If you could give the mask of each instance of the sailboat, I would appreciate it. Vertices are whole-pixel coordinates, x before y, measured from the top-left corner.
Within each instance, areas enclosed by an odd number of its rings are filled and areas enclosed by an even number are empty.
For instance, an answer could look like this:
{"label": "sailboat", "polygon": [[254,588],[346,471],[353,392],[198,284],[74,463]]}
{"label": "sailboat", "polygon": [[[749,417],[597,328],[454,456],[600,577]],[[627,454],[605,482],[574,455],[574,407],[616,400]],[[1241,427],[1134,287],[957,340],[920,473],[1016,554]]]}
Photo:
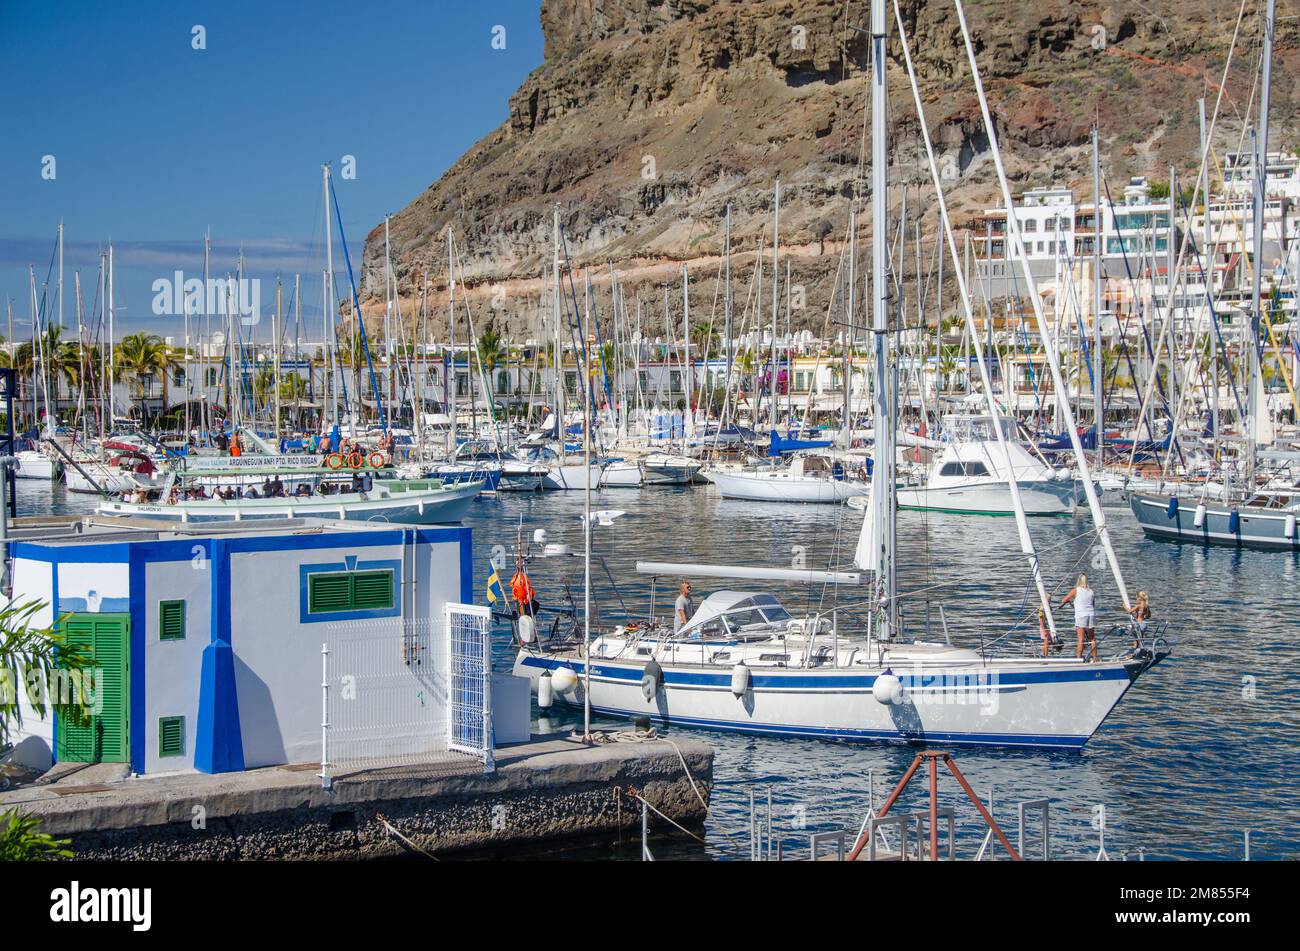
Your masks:
{"label": "sailboat", "polygon": [[[867,629],[845,629],[835,608],[794,616],[771,592],[749,588],[713,592],[684,625],[650,615],[595,633],[589,620],[566,636],[540,634],[532,622],[519,625],[515,674],[531,679],[544,708],[557,700],[614,716],[643,716],[672,724],[777,735],[856,741],[923,742],[1062,749],[1081,749],[1139,677],[1169,653],[1161,625],[1150,624],[1142,631],[1119,625],[1103,637],[1104,659],[1036,656],[1039,640],[1016,643],[1013,630],[975,649],[905,637],[897,588],[895,398],[891,360],[890,283],[887,278],[888,232],[886,26],[884,0],[873,0],[871,11],[874,401],[876,425],[870,504],[862,524],[852,570],[812,571],[638,561],[638,571],[655,577],[686,576],[844,586],[872,584]],[[898,26],[949,252],[956,262],[957,252],[901,19]],[[1074,447],[1099,537],[1127,607],[1127,593],[1075,432]],[[1009,203],[1009,191],[960,0],[961,27],[1000,181]],[[1050,613],[1050,603],[1028,533],[1016,482],[1009,482],[1022,544],[1039,597]],[[1061,394],[1060,366],[1038,310],[1039,328]],[[956,268],[968,326],[974,328],[967,289]],[[1029,268],[1018,227],[1010,228],[1020,261]],[[986,368],[983,387],[991,412],[995,412]],[[1073,434],[1075,421],[1067,404],[1061,412]],[[995,430],[1003,453],[1007,441]]]}

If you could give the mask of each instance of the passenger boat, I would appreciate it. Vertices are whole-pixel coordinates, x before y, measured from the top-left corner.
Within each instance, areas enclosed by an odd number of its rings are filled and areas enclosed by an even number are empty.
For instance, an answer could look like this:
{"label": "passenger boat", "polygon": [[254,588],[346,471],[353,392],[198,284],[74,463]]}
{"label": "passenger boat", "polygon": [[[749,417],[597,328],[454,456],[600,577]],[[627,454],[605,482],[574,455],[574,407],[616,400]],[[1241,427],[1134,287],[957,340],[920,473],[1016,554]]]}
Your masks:
{"label": "passenger boat", "polygon": [[[363,521],[405,522],[418,524],[455,523],[461,521],[475,497],[486,487],[484,481],[447,485],[438,480],[373,479],[360,486],[355,475],[328,469],[302,470],[292,472],[292,484],[308,487],[308,494],[267,497],[185,498],[189,482],[183,474],[172,473],[156,493],[157,498],[146,502],[106,498],[96,509],[101,515],[143,517],[184,523],[279,517],[316,517]],[[264,479],[280,474],[281,470],[268,470],[261,474]],[[256,477],[256,472],[240,471],[238,478]],[[210,479],[218,474],[209,471],[205,476]]]}

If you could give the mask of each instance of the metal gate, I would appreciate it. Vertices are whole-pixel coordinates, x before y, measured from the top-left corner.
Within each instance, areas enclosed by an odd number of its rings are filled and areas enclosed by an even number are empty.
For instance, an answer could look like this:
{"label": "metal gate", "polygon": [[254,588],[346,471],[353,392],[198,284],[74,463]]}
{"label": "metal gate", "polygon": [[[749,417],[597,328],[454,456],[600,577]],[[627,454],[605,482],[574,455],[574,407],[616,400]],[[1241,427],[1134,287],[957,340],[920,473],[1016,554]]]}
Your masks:
{"label": "metal gate", "polygon": [[449,657],[448,668],[448,749],[479,756],[488,772],[493,769],[490,679],[491,670],[490,653],[491,611],[486,607],[448,602],[446,606]]}

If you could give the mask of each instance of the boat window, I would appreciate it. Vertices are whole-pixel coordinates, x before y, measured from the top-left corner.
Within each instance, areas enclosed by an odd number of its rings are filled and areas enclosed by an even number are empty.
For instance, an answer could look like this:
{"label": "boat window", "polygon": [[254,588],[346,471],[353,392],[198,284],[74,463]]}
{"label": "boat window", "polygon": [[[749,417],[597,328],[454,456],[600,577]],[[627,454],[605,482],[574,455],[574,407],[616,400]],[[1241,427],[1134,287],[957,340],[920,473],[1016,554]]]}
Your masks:
{"label": "boat window", "polygon": [[940,471],[940,475],[946,477],[958,477],[964,475],[962,463],[958,462],[951,462],[944,465]]}
{"label": "boat window", "polygon": [[636,654],[640,656],[650,655],[652,649],[645,647],[641,647],[636,650]]}
{"label": "boat window", "polygon": [[769,662],[785,662],[789,660],[790,655],[787,653],[770,653],[766,654],[760,654],[759,660]]}
{"label": "boat window", "polygon": [[730,631],[734,633],[761,626],[766,622],[761,612],[757,609],[750,609],[726,615],[725,620]]}
{"label": "boat window", "polygon": [[718,651],[711,655],[711,661],[717,663],[727,661],[731,655],[731,651]]}
{"label": "boat window", "polygon": [[709,620],[692,631],[691,633],[692,637],[714,638],[726,636],[726,631],[720,619],[715,618]]}
{"label": "boat window", "polygon": [[988,476],[989,472],[983,462],[973,461],[966,463],[966,474],[973,477]]}
{"label": "boat window", "polygon": [[762,613],[768,622],[784,622],[789,620],[791,616],[788,611],[781,606],[776,604],[767,604],[762,607]]}

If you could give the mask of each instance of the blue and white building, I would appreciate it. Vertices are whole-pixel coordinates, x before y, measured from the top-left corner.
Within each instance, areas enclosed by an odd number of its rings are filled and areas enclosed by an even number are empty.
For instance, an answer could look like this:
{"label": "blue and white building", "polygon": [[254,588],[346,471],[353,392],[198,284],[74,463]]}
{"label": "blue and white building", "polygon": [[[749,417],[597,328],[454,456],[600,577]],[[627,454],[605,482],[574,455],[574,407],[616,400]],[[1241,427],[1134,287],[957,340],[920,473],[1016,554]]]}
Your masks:
{"label": "blue and white building", "polygon": [[[320,762],[322,750],[322,644],[354,629],[441,630],[443,654],[433,649],[429,660],[446,656],[447,605],[473,603],[470,529],[297,519],[166,528],[90,517],[11,526],[9,553],[13,603],[41,602],[35,624],[59,624],[71,640],[92,652],[98,672],[97,711],[88,723],[58,717],[42,719],[24,711],[26,759],[42,745],[54,761],[121,762],[135,774],[187,771],[214,773],[285,764]],[[398,676],[409,676],[424,705],[444,705],[456,685],[447,683],[447,662],[400,666]]]}

